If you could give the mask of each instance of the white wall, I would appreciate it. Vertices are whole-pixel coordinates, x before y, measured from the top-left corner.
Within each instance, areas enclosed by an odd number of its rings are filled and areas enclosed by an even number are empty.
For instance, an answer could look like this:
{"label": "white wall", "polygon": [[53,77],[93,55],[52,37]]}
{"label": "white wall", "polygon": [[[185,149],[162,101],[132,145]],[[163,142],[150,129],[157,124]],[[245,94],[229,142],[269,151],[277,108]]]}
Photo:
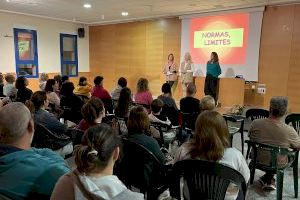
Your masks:
{"label": "white wall", "polygon": [[[0,72],[16,72],[15,63],[15,56],[13,32],[13,28],[22,28],[36,30],[37,32],[37,45],[38,51],[39,73],[45,72],[50,73],[60,73],[61,69],[60,58],[60,42],[59,37],[60,33],[73,34],[77,34],[77,29],[83,25],[69,22],[62,22],[54,20],[45,19],[21,15],[4,13],[0,13]],[[89,39],[88,37],[89,33],[87,25],[85,28],[85,38],[78,38],[78,72],[89,72]],[[7,35],[10,37],[5,37]]]}

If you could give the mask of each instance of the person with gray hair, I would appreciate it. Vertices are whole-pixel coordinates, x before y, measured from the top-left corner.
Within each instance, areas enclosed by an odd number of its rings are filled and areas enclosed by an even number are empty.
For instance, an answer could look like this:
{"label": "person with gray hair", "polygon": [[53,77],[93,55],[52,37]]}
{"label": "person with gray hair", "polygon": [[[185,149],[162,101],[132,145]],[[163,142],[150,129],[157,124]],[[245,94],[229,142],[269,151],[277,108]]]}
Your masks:
{"label": "person with gray hair", "polygon": [[70,170],[64,160],[50,149],[39,149],[31,148],[31,144],[34,134],[34,123],[30,111],[24,104],[16,102],[17,103],[10,103],[0,108],[0,194],[1,194],[11,199],[49,199],[53,189],[59,177],[70,171]]}
{"label": "person with gray hair", "polygon": [[[300,150],[300,138],[294,128],[290,126],[285,124],[284,119],[287,112],[288,104],[288,98],[279,96],[271,98],[269,110],[270,112],[269,118],[263,119],[258,119],[253,121],[250,127],[249,132],[249,136],[251,141],[274,146],[285,148],[290,148]],[[262,184],[262,189],[272,190],[276,189],[275,181],[273,177],[275,175],[271,172],[266,172],[266,174],[260,178],[259,182]],[[263,152],[259,153],[257,158],[258,162],[267,163],[269,158]]]}

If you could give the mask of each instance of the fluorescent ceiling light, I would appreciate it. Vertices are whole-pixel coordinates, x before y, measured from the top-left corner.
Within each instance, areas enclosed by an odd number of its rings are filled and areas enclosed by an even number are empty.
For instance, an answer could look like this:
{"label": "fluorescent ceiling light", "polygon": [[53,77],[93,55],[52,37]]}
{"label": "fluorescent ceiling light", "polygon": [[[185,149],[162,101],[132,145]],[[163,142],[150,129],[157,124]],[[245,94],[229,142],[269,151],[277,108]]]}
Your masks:
{"label": "fluorescent ceiling light", "polygon": [[121,14],[123,16],[128,16],[128,12],[123,11]]}
{"label": "fluorescent ceiling light", "polygon": [[82,6],[85,8],[91,8],[92,7],[91,4],[87,3],[86,3]]}

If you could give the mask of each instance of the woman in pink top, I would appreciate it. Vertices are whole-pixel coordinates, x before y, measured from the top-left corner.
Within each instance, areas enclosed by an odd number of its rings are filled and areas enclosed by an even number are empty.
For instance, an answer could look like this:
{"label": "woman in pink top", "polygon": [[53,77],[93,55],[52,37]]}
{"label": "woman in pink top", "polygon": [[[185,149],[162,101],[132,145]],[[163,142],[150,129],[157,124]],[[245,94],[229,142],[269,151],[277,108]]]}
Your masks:
{"label": "woman in pink top", "polygon": [[138,80],[137,87],[137,92],[134,97],[134,99],[135,103],[140,104],[146,105],[150,107],[151,104],[153,99],[152,96],[151,92],[149,90],[148,83],[149,83],[147,79],[145,78],[141,78]]}

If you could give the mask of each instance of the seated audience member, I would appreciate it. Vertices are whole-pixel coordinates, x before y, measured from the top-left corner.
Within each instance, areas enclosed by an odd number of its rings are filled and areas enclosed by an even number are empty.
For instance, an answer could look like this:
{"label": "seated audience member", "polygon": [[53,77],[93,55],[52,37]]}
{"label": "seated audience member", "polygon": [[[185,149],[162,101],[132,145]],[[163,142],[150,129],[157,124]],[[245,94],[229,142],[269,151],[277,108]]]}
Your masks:
{"label": "seated audience member", "polygon": [[118,100],[120,95],[121,90],[127,86],[127,81],[124,77],[120,77],[122,78],[119,78],[117,87],[111,92],[112,99],[114,100]]}
{"label": "seated audience member", "polygon": [[55,91],[58,96],[60,96],[60,92],[62,85],[62,79],[61,75],[57,74],[59,75],[55,75],[53,79],[57,82],[58,82],[59,86],[58,90],[56,91]]}
{"label": "seated audience member", "polygon": [[30,99],[33,93],[32,90],[31,90],[27,88],[28,84],[28,80],[24,77],[18,77],[16,81],[15,86],[17,90],[17,94],[16,101],[19,102],[25,103],[26,101]]}
{"label": "seated audience member", "polygon": [[89,98],[91,97],[91,93],[92,87],[87,81],[87,78],[85,77],[80,77],[78,85],[75,87],[74,94],[78,95],[79,96],[83,96]]}
{"label": "seated audience member", "polygon": [[170,84],[166,83],[165,82],[162,86],[162,90],[161,88],[163,94],[158,97],[158,99],[162,100],[164,104],[162,111],[162,114],[168,117],[173,125],[178,125],[178,117],[179,111],[175,102],[175,101],[172,97],[171,88]]}
{"label": "seated audience member", "polygon": [[[290,126],[285,124],[284,119],[285,114],[287,113],[288,101],[286,97],[273,97],[270,101],[270,114],[269,118],[263,119],[258,119],[253,121],[251,125],[249,130],[249,134],[250,140],[264,144],[286,148],[290,148],[300,150],[300,138],[294,128]],[[273,172],[266,172],[266,174],[260,178],[260,183],[262,184],[262,188],[265,189],[271,190],[276,188]],[[266,164],[270,163],[270,155],[266,155],[268,152],[259,152],[258,155],[257,160],[262,163]],[[282,164],[286,161],[286,157],[282,156]],[[281,161],[277,161],[281,163]]]}
{"label": "seated audience member", "polygon": [[[166,129],[163,133],[164,140],[167,146],[175,140],[176,136],[176,131],[171,129],[171,122],[166,116],[162,115],[161,114],[164,103],[159,99],[156,99],[152,101],[151,106],[151,112],[148,116],[151,123],[157,123],[165,125],[167,125],[167,131]],[[151,133],[154,138],[160,138],[160,134],[159,131],[150,127],[150,129]]]}
{"label": "seated audience member", "polygon": [[117,104],[115,110],[115,114],[117,117],[124,118],[128,118],[130,109],[131,109],[132,105],[131,90],[128,88],[126,87],[121,90]]}
{"label": "seated audience member", "polygon": [[17,90],[14,85],[15,79],[15,77],[11,74],[7,74],[6,73],[5,78],[6,83],[3,88],[3,92],[4,96],[9,97],[13,99],[15,99],[15,98],[17,94]]}
{"label": "seated audience member", "polygon": [[65,75],[61,77],[62,84],[63,84],[67,82],[69,82],[69,76]]}
{"label": "seated audience member", "polygon": [[49,199],[53,189],[59,177],[69,172],[70,171],[65,162],[62,158],[52,151],[48,149],[41,149],[31,148],[31,143],[34,133],[34,123],[32,119],[30,111],[21,103],[16,102],[8,104],[0,109],[0,177],[0,193],[10,199]]}
{"label": "seated audience member", "polygon": [[180,100],[180,110],[184,113],[200,113],[200,100],[194,97],[197,91],[196,92],[196,88],[195,84],[191,83],[187,86],[186,96]]}
{"label": "seated audience member", "polygon": [[92,90],[92,96],[95,97],[102,99],[111,99],[111,97],[107,90],[105,88],[104,90],[103,83],[103,79],[105,79],[101,76],[96,76],[94,80],[94,83],[95,85]]}
{"label": "seated audience member", "polygon": [[0,97],[4,97],[5,96],[3,92],[4,84],[4,78],[2,73],[0,73]]}
{"label": "seated audience member", "polygon": [[[229,134],[227,126],[225,121],[222,115],[215,111],[203,111],[198,117],[196,124],[196,128],[195,133],[193,139],[190,140],[181,145],[176,153],[174,162],[187,159],[200,159],[217,162],[228,166],[240,172],[244,177],[246,182],[248,182],[250,175],[250,171],[247,165],[246,161],[241,152],[234,148],[230,148]],[[228,194],[225,199],[236,199],[237,193],[234,189],[233,192]]]}
{"label": "seated audience member", "polygon": [[49,103],[50,104],[54,105],[56,109],[60,107],[60,99],[56,92],[59,88],[59,83],[53,79],[48,79],[46,83],[45,89],[45,93],[46,92]]}
{"label": "seated audience member", "polygon": [[62,90],[64,91],[64,95],[61,98],[60,102],[60,106],[64,111],[63,115],[65,119],[66,119],[75,123],[76,124],[78,124],[82,118],[81,111],[81,109],[84,104],[84,102],[77,96],[73,93],[74,88],[74,84],[71,82],[67,82],[62,85]]}
{"label": "seated audience member", "polygon": [[93,97],[85,104],[84,104],[81,110],[81,111],[83,118],[80,122],[78,126],[79,129],[83,131],[87,130],[90,127],[101,123],[103,118],[105,117],[105,111],[103,102],[98,98],[94,97]]}
{"label": "seated audience member", "polygon": [[112,131],[111,127],[105,124],[102,124],[89,128],[83,136],[83,144],[78,147],[75,151],[75,161],[77,168],[72,172],[61,177],[57,183],[51,197],[51,200],[58,200],[65,199],[63,200],[84,199],[109,199],[140,200],[144,199],[142,194],[133,192],[126,188],[126,186],[119,180],[117,176],[113,175],[114,164],[119,159],[121,141],[119,137]]}
{"label": "seated audience member", "polygon": [[209,95],[207,95],[203,97],[200,102],[201,102],[200,109],[201,111],[210,110],[214,110],[216,107],[215,101],[213,97]]}
{"label": "seated audience member", "polygon": [[45,89],[46,84],[48,79],[49,79],[49,77],[47,73],[42,73],[40,76],[39,83],[39,87],[41,91],[44,91]]}
{"label": "seated audience member", "polygon": [[129,140],[137,143],[143,146],[155,155],[160,162],[164,163],[165,161],[165,157],[163,153],[161,151],[158,142],[153,138],[147,135],[146,135],[149,129],[150,124],[148,116],[146,112],[142,106],[136,106],[135,108],[134,106],[130,112],[127,124],[128,132],[128,138]]}
{"label": "seated audience member", "polygon": [[[59,136],[64,136],[67,130],[67,127],[58,120],[53,114],[48,112],[45,108],[48,107],[48,103],[47,96],[45,91],[38,91],[33,94],[31,99],[30,101],[26,101],[26,105],[30,110],[33,115],[34,121],[36,123],[42,125],[48,129],[50,131],[55,134]],[[58,153],[64,157],[64,156],[72,153],[73,149],[72,143],[69,143],[62,148],[56,151]]]}
{"label": "seated audience member", "polygon": [[134,99],[135,103],[145,105],[150,107],[151,104],[153,99],[152,96],[151,92],[149,90],[149,84],[147,79],[145,78],[140,78],[137,83],[137,92],[134,96]]}

